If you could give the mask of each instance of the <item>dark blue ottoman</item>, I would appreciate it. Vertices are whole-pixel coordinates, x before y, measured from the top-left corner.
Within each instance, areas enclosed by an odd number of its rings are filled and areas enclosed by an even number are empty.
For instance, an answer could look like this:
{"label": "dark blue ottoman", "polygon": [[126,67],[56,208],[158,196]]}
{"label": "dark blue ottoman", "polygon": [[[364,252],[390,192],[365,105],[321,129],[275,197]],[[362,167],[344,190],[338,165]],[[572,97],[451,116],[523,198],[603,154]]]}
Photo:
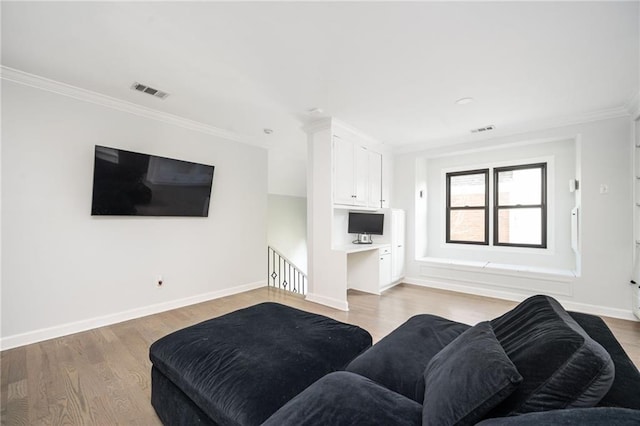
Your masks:
{"label": "dark blue ottoman", "polygon": [[262,303],[177,331],[162,338],[151,345],[150,356],[152,363],[152,404],[162,422],[167,425],[193,425],[197,424],[228,425],[259,425],[282,406],[318,379],[331,372],[340,370],[372,344],[371,334],[358,327],[275,303]]}

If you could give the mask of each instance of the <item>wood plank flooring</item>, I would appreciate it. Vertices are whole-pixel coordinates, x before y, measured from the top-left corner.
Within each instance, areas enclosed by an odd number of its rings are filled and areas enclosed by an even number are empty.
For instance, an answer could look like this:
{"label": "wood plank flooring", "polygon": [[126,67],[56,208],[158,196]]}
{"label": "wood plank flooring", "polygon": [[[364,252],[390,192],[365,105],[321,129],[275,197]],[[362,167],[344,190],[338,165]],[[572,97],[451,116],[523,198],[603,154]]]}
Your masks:
{"label": "wood plank flooring", "polygon": [[[150,403],[150,363],[147,350],[152,342],[169,333],[195,323],[264,301],[274,301],[361,326],[371,333],[376,342],[414,314],[429,313],[470,324],[496,317],[516,305],[512,302],[401,284],[378,296],[357,292],[349,292],[350,312],[343,312],[305,301],[302,297],[274,289],[264,288],[138,319],[5,351],[0,354],[1,371],[0,394],[0,422],[4,425],[161,425]],[[640,367],[640,323],[636,322],[604,318],[636,365]]]}

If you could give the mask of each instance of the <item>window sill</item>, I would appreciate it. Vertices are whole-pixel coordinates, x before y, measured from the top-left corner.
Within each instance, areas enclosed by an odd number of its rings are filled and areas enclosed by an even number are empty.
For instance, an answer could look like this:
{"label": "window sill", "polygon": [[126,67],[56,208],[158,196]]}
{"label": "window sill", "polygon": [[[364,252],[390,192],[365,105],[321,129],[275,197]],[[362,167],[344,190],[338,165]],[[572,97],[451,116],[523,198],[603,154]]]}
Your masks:
{"label": "window sill", "polygon": [[571,282],[578,276],[575,271],[566,269],[559,269],[524,265],[508,264],[503,264],[485,261],[473,261],[433,257],[424,257],[415,259],[426,266],[473,272],[529,278],[565,282]]}

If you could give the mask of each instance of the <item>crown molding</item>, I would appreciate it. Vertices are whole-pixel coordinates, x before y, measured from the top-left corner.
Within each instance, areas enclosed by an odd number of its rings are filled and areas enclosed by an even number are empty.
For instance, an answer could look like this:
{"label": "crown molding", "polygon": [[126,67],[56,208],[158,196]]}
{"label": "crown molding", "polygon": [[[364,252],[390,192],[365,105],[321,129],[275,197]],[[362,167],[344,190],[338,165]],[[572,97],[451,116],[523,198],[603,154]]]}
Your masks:
{"label": "crown molding", "polygon": [[202,123],[133,103],[81,88],[8,67],[0,65],[0,79],[43,90],[124,112],[159,121],[176,126],[236,142],[242,143],[265,148],[257,139]]}
{"label": "crown molding", "polygon": [[303,130],[309,135],[325,130],[330,130],[334,136],[343,137],[347,134],[351,137],[361,141],[365,142],[370,149],[374,149],[380,153],[390,153],[391,151],[389,147],[384,143],[372,137],[358,129],[334,117],[326,117],[320,119],[314,120],[303,127]]}
{"label": "crown molding", "polygon": [[633,96],[628,100],[625,106],[628,112],[634,120],[640,119],[640,91]]}
{"label": "crown molding", "polygon": [[403,154],[419,152],[428,152],[433,150],[439,152],[450,149],[456,149],[457,146],[461,146],[473,142],[482,142],[497,139],[502,139],[535,132],[539,132],[547,130],[572,126],[581,124],[630,116],[629,102],[623,106],[567,116],[537,121],[530,122],[500,130],[500,128],[494,132],[480,135],[474,134],[463,135],[456,137],[449,137],[441,139],[433,139],[411,144],[397,146],[393,151],[396,154]]}
{"label": "crown molding", "polygon": [[326,117],[324,118],[317,119],[308,123],[302,127],[302,130],[308,134],[312,134],[323,130],[330,129],[333,121],[331,117]]}
{"label": "crown molding", "polygon": [[306,133],[313,133],[331,128],[335,126],[339,127],[348,132],[361,139],[378,144],[382,143],[381,142],[368,135],[360,130],[341,120],[334,117],[327,117],[315,120],[302,127]]}
{"label": "crown molding", "polygon": [[363,140],[376,144],[381,144],[381,142],[370,136],[359,129],[339,119],[333,118],[332,119],[333,124],[340,127],[350,133]]}

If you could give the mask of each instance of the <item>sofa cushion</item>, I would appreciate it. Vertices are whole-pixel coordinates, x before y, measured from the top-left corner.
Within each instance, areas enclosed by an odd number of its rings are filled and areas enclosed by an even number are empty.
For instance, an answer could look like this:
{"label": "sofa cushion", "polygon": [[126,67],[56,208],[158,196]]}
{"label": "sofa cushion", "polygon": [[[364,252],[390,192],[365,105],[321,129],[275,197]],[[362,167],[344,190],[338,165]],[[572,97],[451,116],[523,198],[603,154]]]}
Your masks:
{"label": "sofa cushion", "polygon": [[346,370],[365,376],[376,382],[421,404],[424,398],[424,370],[431,358],[470,326],[432,315],[423,314],[414,316],[355,359],[347,366]]}
{"label": "sofa cushion", "polygon": [[[342,368],[371,344],[371,335],[359,327],[275,303],[262,303],[177,331],[153,343],[150,349],[150,357],[154,367],[169,380],[218,425],[254,425],[262,422],[288,401],[322,376]],[[172,411],[172,407],[155,406],[156,410]],[[152,393],[163,389],[152,384]]]}
{"label": "sofa cushion", "polygon": [[494,332],[505,351],[523,377],[523,382],[509,397],[492,412],[492,416],[514,415],[523,413],[566,408],[592,407],[598,403],[610,388],[615,374],[613,363],[608,353],[583,330],[553,298],[546,296],[535,296],[526,300],[507,313],[491,321]]}
{"label": "sofa cushion", "polygon": [[421,405],[401,395],[387,389],[361,376],[347,372],[336,372],[323,377],[301,393],[281,408],[265,422],[262,426],[309,426],[316,425],[321,426],[330,425],[334,426],[369,425],[421,425]]}
{"label": "sofa cushion", "polygon": [[477,426],[542,426],[551,425],[574,426],[636,426],[640,425],[640,410],[616,408],[598,408],[582,408],[555,410],[508,417],[488,419],[477,424]]}
{"label": "sofa cushion", "polygon": [[464,332],[432,358],[425,371],[425,393],[423,407],[423,426],[472,425],[482,419],[493,408],[511,394],[522,381],[522,377],[507,356],[494,334],[489,322],[482,322]]}

